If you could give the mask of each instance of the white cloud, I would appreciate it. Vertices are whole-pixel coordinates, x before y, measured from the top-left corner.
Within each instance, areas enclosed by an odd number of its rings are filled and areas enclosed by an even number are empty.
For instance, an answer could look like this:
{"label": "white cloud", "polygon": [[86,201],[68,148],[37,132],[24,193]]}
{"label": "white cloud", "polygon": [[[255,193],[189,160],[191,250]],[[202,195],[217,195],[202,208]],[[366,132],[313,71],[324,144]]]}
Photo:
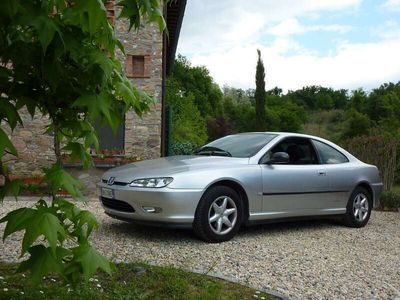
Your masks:
{"label": "white cloud", "polygon": [[268,28],[267,31],[269,33],[278,36],[286,36],[298,34],[303,34],[308,32],[325,31],[344,33],[349,31],[353,28],[350,26],[337,24],[325,25],[310,25],[306,26],[299,23],[297,19],[292,18],[283,21],[276,25]]}
{"label": "white cloud", "polygon": [[[202,56],[194,56],[192,60],[194,64],[207,65],[212,75],[221,86],[225,84],[232,86],[245,88],[254,87],[254,81],[256,61],[256,48],[261,49],[266,71],[267,88],[278,86],[285,90],[292,89],[297,89],[307,85],[320,85],[340,88],[375,87],[380,83],[388,81],[398,81],[400,77],[400,62],[397,58],[400,51],[400,41],[387,41],[380,43],[344,44],[339,47],[335,55],[322,57],[311,53],[300,54],[287,57],[283,54],[282,45],[278,43],[268,48],[259,44],[255,44],[234,48],[223,52]],[[286,42],[286,50],[298,47],[295,43]]]}
{"label": "white cloud", "polygon": [[[257,58],[256,49],[261,49],[266,70],[267,88],[278,86],[285,90],[301,88],[306,85],[320,85],[352,89],[359,87],[369,88],[374,87],[385,81],[398,81],[400,77],[400,61],[397,56],[400,51],[400,24],[394,19],[374,28],[372,34],[376,38],[370,42],[362,36],[362,42],[351,42],[351,36],[335,36],[331,42],[337,46],[327,50],[325,54],[318,53],[315,48],[307,49],[293,39],[293,35],[306,34],[310,32],[327,32],[344,33],[355,28],[341,24],[319,25],[323,13],[340,14],[340,20],[347,20],[359,11],[362,0],[254,0],[245,2],[241,0],[190,0],[188,2],[178,48],[178,52],[189,57],[194,65],[205,65],[218,84],[245,88],[254,87],[255,66]],[[400,0],[389,0],[384,3],[386,8],[397,6]],[[263,40],[268,35],[276,38],[267,46]],[[309,22],[302,22],[306,18]]]}
{"label": "white cloud", "polygon": [[396,39],[394,40],[400,39],[400,23],[395,20],[387,20],[386,22],[381,25],[376,27],[371,30],[372,35],[374,35],[382,39],[391,40]]}
{"label": "white cloud", "polygon": [[384,2],[382,6],[383,7],[386,9],[394,11],[400,11],[400,0],[388,0]]}
{"label": "white cloud", "polygon": [[187,5],[177,52],[190,56],[193,54],[206,53],[212,50],[228,49],[238,44],[257,42],[260,34],[269,27],[285,20],[302,16],[310,16],[310,18],[315,18],[316,13],[327,11],[339,11],[343,9],[349,9],[358,7],[362,0],[282,0],[278,1],[274,0],[253,0],[249,1],[237,0],[189,0]]}

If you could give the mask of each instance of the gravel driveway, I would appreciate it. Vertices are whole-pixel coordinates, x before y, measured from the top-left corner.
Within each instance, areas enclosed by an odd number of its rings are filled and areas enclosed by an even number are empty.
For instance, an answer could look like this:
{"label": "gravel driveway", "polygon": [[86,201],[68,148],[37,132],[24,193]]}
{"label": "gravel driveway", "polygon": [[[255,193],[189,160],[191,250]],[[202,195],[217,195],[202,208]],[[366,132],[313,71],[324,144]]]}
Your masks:
{"label": "gravel driveway", "polygon": [[[365,228],[359,229],[346,228],[333,221],[314,221],[274,224],[245,228],[231,241],[220,244],[208,244],[198,241],[189,230],[172,230],[139,226],[118,221],[106,216],[98,202],[94,201],[88,204],[87,208],[97,216],[102,228],[93,236],[93,241],[102,252],[112,259],[123,261],[145,261],[152,264],[163,265],[172,265],[195,270],[207,271],[234,279],[261,289],[274,290],[292,299],[400,299],[400,214],[391,212],[373,212],[370,222]],[[5,244],[0,244],[0,260],[14,261],[18,258],[21,235],[8,237]],[[5,201],[0,210],[0,216],[4,216],[5,212],[23,205],[33,206],[33,202],[25,202]],[[0,225],[0,231],[4,231],[4,226]]]}

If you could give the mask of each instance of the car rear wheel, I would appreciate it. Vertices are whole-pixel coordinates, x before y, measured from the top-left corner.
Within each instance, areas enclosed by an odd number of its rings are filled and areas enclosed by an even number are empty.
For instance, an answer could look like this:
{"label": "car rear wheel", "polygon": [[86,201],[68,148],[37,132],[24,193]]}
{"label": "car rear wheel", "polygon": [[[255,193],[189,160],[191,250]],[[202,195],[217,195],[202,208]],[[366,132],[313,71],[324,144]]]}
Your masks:
{"label": "car rear wheel", "polygon": [[243,204],[238,194],[231,188],[224,186],[215,186],[210,189],[204,194],[197,207],[193,224],[194,231],[199,238],[208,242],[216,243],[231,240],[240,228],[243,218]]}
{"label": "car rear wheel", "polygon": [[371,214],[372,206],[372,198],[368,190],[362,187],[356,187],[356,188],[351,195],[347,205],[347,211],[344,220],[346,226],[358,228],[363,227],[368,223]]}

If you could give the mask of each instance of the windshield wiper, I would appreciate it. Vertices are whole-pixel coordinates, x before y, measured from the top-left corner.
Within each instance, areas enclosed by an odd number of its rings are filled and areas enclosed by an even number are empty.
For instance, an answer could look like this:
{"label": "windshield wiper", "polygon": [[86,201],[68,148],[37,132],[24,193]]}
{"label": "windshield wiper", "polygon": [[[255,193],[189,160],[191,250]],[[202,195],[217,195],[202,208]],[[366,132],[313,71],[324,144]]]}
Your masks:
{"label": "windshield wiper", "polygon": [[194,154],[197,155],[219,155],[216,153],[220,153],[225,154],[224,156],[232,157],[231,153],[225,150],[215,147],[210,146],[206,146],[204,147],[203,147],[194,151]]}

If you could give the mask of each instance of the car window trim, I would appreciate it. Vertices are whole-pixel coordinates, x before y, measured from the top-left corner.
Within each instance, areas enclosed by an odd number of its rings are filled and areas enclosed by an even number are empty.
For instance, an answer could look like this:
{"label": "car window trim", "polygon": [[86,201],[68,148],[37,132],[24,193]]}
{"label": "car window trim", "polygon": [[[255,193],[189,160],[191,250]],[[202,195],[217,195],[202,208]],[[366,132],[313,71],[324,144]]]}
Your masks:
{"label": "car window trim", "polygon": [[[312,142],[313,146],[315,149],[319,158],[319,161],[321,165],[337,165],[341,164],[348,163],[350,162],[349,158],[343,152],[332,146],[320,140],[314,138],[310,138],[311,142]],[[314,141],[316,141],[326,145],[326,146],[330,147],[338,152],[345,157],[347,161],[345,162],[338,163],[334,164],[330,164],[324,163],[322,162],[322,158],[320,157],[319,152],[314,143]]]}
{"label": "car window trim", "polygon": [[[317,158],[317,163],[315,164],[303,164],[299,165],[293,164],[271,164],[274,165],[281,165],[300,166],[305,166],[310,165],[314,166],[318,165],[322,165],[319,155],[319,154],[313,143],[311,138],[307,137],[290,136],[286,136],[276,143],[272,148],[289,139],[293,139],[306,140],[309,142]],[[261,162],[264,157],[271,149],[270,147],[261,157],[258,162],[258,164],[262,165],[266,165],[262,163]]]}

